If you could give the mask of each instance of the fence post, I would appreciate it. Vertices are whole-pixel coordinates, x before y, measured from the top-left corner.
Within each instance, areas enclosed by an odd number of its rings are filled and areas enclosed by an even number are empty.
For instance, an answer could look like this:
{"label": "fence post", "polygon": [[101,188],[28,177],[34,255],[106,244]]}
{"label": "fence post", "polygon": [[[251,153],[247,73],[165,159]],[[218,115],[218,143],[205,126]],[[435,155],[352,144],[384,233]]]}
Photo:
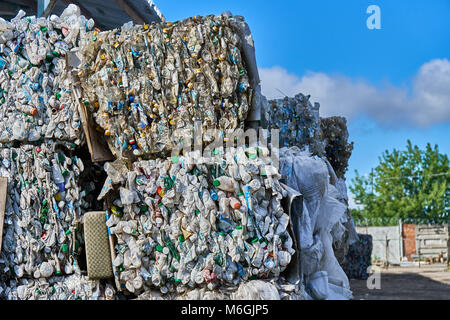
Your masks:
{"label": "fence post", "polygon": [[420,251],[421,253],[420,247],[421,249],[421,242],[419,238],[418,243],[418,247],[417,251],[418,249],[419,263],[419,269],[421,266],[421,256]]}
{"label": "fence post", "polygon": [[386,266],[387,270],[389,268],[389,264],[388,253],[389,242],[387,234],[385,235],[386,239],[385,241],[386,245],[385,252]]}
{"label": "fence post", "polygon": [[449,269],[450,267],[450,224],[447,224],[447,232],[448,236],[447,245],[447,269]]}
{"label": "fence post", "polygon": [[399,232],[400,236],[399,245],[400,257],[400,261],[402,261],[404,256],[404,243],[403,226],[402,219],[399,219]]}

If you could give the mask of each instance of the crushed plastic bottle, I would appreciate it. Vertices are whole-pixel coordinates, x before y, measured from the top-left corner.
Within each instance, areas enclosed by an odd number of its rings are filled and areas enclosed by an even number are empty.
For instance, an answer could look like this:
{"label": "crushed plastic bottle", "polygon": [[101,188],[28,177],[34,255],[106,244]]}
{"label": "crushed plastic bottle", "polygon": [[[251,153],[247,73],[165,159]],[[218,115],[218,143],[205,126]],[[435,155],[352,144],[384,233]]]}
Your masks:
{"label": "crushed plastic bottle", "polygon": [[[127,24],[120,29],[109,31],[87,33],[81,44],[80,53],[81,61],[79,73],[85,103],[93,114],[95,121],[107,137],[110,148],[118,158],[147,155],[164,156],[176,147],[182,147],[193,137],[195,123],[199,121],[204,133],[207,129],[232,130],[242,128],[251,104],[254,88],[250,85],[248,73],[240,48],[242,40],[238,35],[236,22],[241,18],[222,15],[221,16],[193,17],[181,21],[139,26]],[[212,142],[213,137],[205,137],[205,143]]]}

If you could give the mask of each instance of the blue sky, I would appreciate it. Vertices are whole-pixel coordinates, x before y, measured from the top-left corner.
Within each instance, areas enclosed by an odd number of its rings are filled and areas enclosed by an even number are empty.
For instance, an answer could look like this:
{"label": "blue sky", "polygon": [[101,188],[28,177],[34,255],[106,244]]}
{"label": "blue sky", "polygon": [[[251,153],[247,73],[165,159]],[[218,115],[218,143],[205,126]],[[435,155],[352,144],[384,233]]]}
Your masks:
{"label": "blue sky", "polygon": [[[328,0],[306,1],[261,1],[251,0],[207,1],[201,0],[181,1],[161,0],[156,3],[168,20],[177,20],[196,15],[220,14],[227,9],[236,15],[244,16],[252,31],[255,42],[258,66],[261,74],[263,91],[269,98],[279,97],[277,88],[290,95],[300,92],[313,95],[311,100],[322,103],[322,116],[341,115],[348,117],[350,138],[355,144],[355,149],[350,162],[349,179],[353,178],[355,168],[364,175],[377,165],[378,158],[384,150],[405,147],[407,139],[423,147],[428,142],[439,145],[441,152],[449,154],[450,150],[450,7],[450,1],[442,0],[427,1],[423,0],[352,0],[338,1]],[[367,7],[372,4],[380,6],[382,30],[370,30],[366,27]]]}

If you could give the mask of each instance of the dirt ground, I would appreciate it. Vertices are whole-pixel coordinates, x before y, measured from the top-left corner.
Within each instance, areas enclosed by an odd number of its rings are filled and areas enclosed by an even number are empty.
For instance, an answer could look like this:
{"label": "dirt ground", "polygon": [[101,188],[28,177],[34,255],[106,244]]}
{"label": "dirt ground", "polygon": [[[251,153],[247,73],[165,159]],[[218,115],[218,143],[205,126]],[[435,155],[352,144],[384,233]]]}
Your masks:
{"label": "dirt ground", "polygon": [[390,267],[387,269],[380,268],[381,273],[380,278],[381,289],[368,289],[366,280],[350,280],[351,286],[355,300],[450,300],[450,271],[447,270],[447,266],[442,264],[436,264],[434,265],[427,265],[419,267]]}

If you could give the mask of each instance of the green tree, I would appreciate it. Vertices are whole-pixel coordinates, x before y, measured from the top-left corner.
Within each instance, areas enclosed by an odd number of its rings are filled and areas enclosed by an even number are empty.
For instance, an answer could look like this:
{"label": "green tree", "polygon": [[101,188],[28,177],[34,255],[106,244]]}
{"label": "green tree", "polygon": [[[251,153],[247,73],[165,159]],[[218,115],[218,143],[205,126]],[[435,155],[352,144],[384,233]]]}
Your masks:
{"label": "green tree", "polygon": [[400,218],[406,221],[421,221],[421,223],[450,222],[450,173],[448,156],[440,153],[437,145],[433,148],[429,143],[423,151],[408,140],[406,150],[385,151],[379,159],[379,164],[368,176],[361,176],[356,170],[356,176],[352,181],[350,188],[355,197],[355,202],[360,205],[360,209],[352,210],[353,215],[356,222],[371,221],[378,221],[380,225],[395,223]]}

